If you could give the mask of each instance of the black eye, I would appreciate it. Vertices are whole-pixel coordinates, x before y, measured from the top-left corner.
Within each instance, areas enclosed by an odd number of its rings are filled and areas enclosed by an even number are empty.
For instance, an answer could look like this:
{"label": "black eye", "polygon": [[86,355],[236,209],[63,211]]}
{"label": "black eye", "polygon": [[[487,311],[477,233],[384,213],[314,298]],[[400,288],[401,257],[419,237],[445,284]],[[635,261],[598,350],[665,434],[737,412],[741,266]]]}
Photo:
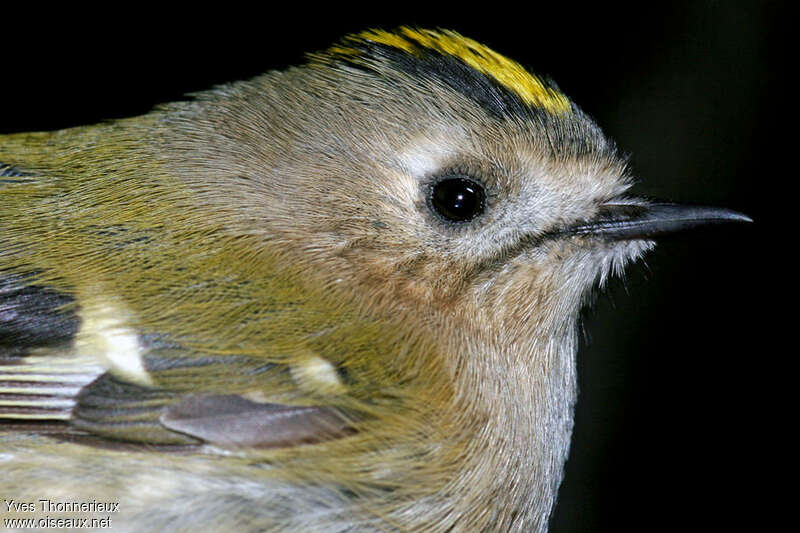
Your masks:
{"label": "black eye", "polygon": [[471,179],[459,176],[453,176],[442,179],[433,185],[431,195],[431,204],[436,213],[450,222],[468,222],[483,213],[485,209],[485,192],[483,186]]}

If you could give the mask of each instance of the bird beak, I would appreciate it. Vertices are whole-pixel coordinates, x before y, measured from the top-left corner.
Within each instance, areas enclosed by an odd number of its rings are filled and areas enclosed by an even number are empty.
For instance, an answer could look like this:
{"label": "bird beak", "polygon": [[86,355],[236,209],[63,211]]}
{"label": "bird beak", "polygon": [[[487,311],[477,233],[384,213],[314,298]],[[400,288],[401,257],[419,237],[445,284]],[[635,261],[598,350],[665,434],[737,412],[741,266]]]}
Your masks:
{"label": "bird beak", "polygon": [[741,213],[724,208],[678,204],[674,203],[643,202],[641,203],[614,203],[604,204],[595,218],[589,222],[580,224],[569,229],[568,233],[575,235],[597,236],[611,241],[645,239],[650,239],[701,226],[734,222],[752,222],[751,218]]}

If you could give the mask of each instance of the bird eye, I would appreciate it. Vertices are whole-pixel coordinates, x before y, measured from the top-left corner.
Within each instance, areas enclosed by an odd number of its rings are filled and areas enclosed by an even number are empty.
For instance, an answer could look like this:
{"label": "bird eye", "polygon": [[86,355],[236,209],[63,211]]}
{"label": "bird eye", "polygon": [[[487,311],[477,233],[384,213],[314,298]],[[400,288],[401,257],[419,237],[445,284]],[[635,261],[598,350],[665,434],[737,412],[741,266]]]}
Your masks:
{"label": "bird eye", "polygon": [[432,187],[430,200],[433,210],[439,215],[450,222],[461,223],[470,221],[484,212],[486,195],[483,186],[474,180],[460,176],[448,176],[435,183]]}

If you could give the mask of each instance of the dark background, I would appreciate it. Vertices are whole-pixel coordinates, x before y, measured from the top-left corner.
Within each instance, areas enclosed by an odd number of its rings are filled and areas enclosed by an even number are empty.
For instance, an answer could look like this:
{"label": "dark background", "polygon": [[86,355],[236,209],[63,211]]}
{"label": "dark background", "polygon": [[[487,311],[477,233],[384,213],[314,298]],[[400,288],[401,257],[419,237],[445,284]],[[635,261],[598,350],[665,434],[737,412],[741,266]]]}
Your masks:
{"label": "dark background", "polygon": [[501,4],[437,13],[407,7],[408,14],[324,13],[305,5],[299,15],[244,12],[92,14],[34,14],[3,27],[4,52],[0,66],[0,132],[53,129],[144,113],[154,105],[215,84],[245,78],[302,61],[304,52],[322,49],[343,34],[368,27],[413,24],[453,28],[529,66],[535,72],[552,76],[631,156],[631,167],[640,180],[634,192],[656,197],[730,207],[748,213],[757,222],[749,227],[721,227],[665,242],[601,296],[585,320],[586,340],[579,355],[580,393],[572,451],[552,523],[551,532],[728,530],[733,531],[767,530],[782,508],[775,479],[788,465],[780,443],[786,441],[778,384],[791,355],[778,341],[787,336],[778,326],[778,309],[761,294],[793,297],[773,265],[787,262],[771,227],[777,200],[797,178],[782,165],[797,137],[785,115],[795,114],[783,73],[797,67],[784,48],[790,18],[778,2],[696,2],[638,5],[603,3],[532,4],[522,11]]}

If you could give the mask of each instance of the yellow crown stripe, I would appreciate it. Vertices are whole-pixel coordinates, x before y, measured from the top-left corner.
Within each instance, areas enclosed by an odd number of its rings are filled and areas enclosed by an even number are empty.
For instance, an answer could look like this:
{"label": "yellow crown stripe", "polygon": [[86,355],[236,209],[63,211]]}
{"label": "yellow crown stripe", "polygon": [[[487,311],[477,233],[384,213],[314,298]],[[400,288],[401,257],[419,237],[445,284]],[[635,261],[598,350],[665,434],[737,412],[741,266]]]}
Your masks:
{"label": "yellow crown stripe", "polygon": [[459,59],[474,69],[491,78],[515,94],[527,105],[543,108],[552,113],[570,113],[571,107],[568,98],[559,92],[546,86],[539,78],[533,75],[516,62],[471,39],[465,37],[453,31],[419,30],[407,27],[401,27],[395,32],[380,30],[368,30],[352,36],[358,40],[370,41],[400,49],[415,55],[421,55],[420,46],[442,54],[451,56]]}

